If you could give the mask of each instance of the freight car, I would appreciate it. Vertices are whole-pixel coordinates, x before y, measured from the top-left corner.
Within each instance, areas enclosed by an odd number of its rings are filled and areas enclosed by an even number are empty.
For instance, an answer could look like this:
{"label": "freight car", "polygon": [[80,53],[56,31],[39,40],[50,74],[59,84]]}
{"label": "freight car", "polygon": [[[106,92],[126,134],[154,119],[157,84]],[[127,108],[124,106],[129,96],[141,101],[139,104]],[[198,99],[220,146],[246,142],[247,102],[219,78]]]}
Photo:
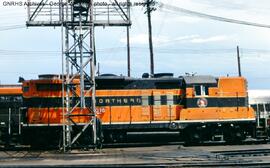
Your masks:
{"label": "freight car", "polygon": [[[217,78],[210,76],[187,76],[173,77],[173,74],[164,73],[162,74],[157,74],[152,78],[148,78],[146,74],[140,79],[111,75],[103,75],[96,77],[97,88],[96,93],[97,111],[98,117],[102,122],[102,129],[105,140],[116,141],[122,141],[125,139],[127,132],[166,131],[178,131],[183,139],[188,143],[198,143],[207,140],[224,140],[228,142],[239,142],[245,139],[247,135],[254,135],[256,121],[253,109],[248,106],[247,81],[241,77],[221,77]],[[20,120],[24,121],[21,130],[21,136],[23,144],[40,145],[57,145],[61,139],[61,135],[63,119],[62,86],[62,81],[58,75],[43,75],[38,79],[24,81],[22,86],[23,94],[23,106],[25,110]],[[87,109],[81,111],[79,108],[72,111],[74,116],[72,119],[78,126],[88,122],[92,118],[84,114],[90,113]],[[80,90],[79,81],[75,79],[72,87],[75,92],[73,97],[70,101],[72,106],[76,104],[80,94]],[[86,101],[89,106],[91,93],[86,95]],[[91,136],[90,133],[85,135],[87,137]]]}

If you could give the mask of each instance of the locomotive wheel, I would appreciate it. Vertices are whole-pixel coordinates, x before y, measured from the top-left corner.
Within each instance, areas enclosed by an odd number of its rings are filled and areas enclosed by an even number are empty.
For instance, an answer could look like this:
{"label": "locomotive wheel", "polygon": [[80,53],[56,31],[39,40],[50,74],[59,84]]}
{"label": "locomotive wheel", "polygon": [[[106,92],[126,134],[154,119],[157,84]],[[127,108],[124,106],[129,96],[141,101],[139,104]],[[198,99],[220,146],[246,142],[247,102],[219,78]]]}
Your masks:
{"label": "locomotive wheel", "polygon": [[224,140],[229,144],[240,144],[242,140],[244,140],[246,138],[244,133],[242,129],[238,126],[239,127],[232,128],[232,127],[228,129],[227,130],[224,134]]}
{"label": "locomotive wheel", "polygon": [[196,127],[192,128],[188,128],[184,130],[184,137],[185,145],[189,146],[192,145],[196,145],[200,143],[201,141],[202,136],[201,133],[200,129],[196,128]]}
{"label": "locomotive wheel", "polygon": [[4,133],[4,129],[0,128],[0,143],[1,145],[5,143],[5,138],[3,137],[5,137]]}
{"label": "locomotive wheel", "polygon": [[127,137],[127,133],[125,132],[119,132],[118,135],[119,142],[125,142]]}
{"label": "locomotive wheel", "polygon": [[111,132],[109,135],[109,141],[115,143],[121,143],[126,141],[127,136],[126,132],[120,131],[113,131],[115,132]]}
{"label": "locomotive wheel", "polygon": [[0,141],[2,141],[4,145],[4,148],[10,148],[11,147],[10,136],[8,133],[8,130],[6,129],[2,129],[0,134],[1,134],[2,137],[0,137],[2,139]]}
{"label": "locomotive wheel", "polygon": [[0,144],[4,143],[3,142],[2,137],[2,130],[0,128]]}

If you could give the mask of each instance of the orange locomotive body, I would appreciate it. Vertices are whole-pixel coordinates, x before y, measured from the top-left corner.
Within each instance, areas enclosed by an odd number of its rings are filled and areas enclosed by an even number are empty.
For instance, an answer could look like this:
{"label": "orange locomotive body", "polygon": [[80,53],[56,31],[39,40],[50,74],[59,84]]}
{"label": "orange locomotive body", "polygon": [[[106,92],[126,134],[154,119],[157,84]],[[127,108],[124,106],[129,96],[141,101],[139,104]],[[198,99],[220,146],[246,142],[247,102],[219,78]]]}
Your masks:
{"label": "orange locomotive body", "polygon": [[[101,118],[104,135],[115,141],[125,136],[127,132],[138,131],[179,131],[186,142],[197,142],[212,139],[217,135],[222,135],[222,139],[229,141],[237,141],[242,140],[253,131],[255,119],[253,108],[248,107],[247,82],[243,77],[225,77],[215,78],[211,76],[189,76],[174,78],[171,76],[165,76],[158,78],[142,78],[138,79],[119,76],[100,76],[96,78],[97,87],[96,94],[96,102],[98,118]],[[42,78],[44,79],[30,80],[23,82],[23,90],[24,104],[27,108],[27,121],[25,126],[29,128],[28,134],[35,134],[33,130],[34,126],[45,127],[49,126],[60,131],[62,123],[66,120],[62,113],[67,109],[63,109],[62,90],[62,81],[58,78]],[[89,110],[77,108],[72,113],[72,120],[79,125],[90,121]],[[74,79],[73,86],[75,93],[69,93],[74,95],[70,101],[71,107],[74,106],[79,98],[80,92],[79,80]],[[87,93],[86,104],[90,105],[91,93]],[[40,133],[39,130],[36,134]]]}
{"label": "orange locomotive body", "polygon": [[[66,92],[62,92],[62,80],[56,75],[40,75],[40,79],[35,80],[23,81],[23,90],[24,106],[27,107],[27,111],[26,115],[27,125],[36,124],[42,125],[43,124],[49,125],[53,125],[62,124],[67,119],[63,117],[63,109],[65,113],[65,108],[63,108],[62,94]],[[82,110],[78,108],[73,111],[72,115],[78,115],[73,117],[74,122],[79,123],[84,123],[89,122],[90,118],[85,116],[79,118],[79,115],[89,114],[87,109]],[[74,81],[74,87],[76,87],[76,94],[79,94],[79,84],[77,78]]]}

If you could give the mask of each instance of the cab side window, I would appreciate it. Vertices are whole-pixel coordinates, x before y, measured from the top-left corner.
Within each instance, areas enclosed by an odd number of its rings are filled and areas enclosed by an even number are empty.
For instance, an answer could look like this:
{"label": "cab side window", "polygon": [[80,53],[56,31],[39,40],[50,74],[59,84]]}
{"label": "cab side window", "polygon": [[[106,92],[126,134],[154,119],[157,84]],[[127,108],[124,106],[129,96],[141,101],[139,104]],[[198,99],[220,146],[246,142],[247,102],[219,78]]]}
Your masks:
{"label": "cab side window", "polygon": [[205,95],[209,95],[209,87],[208,86],[204,86],[204,91]]}
{"label": "cab side window", "polygon": [[24,86],[23,88],[23,92],[28,92],[29,90],[29,86]]}
{"label": "cab side window", "polygon": [[195,96],[201,96],[202,95],[201,90],[201,86],[200,85],[196,85],[195,87],[194,85]]}
{"label": "cab side window", "polygon": [[195,96],[205,96],[209,95],[209,87],[208,86],[200,85],[195,85],[194,88]]}

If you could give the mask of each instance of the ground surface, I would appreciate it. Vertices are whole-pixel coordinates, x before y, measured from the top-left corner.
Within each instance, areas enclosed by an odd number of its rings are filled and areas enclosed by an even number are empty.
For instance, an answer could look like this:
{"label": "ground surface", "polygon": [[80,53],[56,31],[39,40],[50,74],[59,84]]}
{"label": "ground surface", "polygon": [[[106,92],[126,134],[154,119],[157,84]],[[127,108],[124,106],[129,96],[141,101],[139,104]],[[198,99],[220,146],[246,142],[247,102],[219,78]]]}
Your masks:
{"label": "ground surface", "polygon": [[96,151],[89,150],[89,151],[74,150],[69,153],[65,154],[55,151],[0,151],[0,167],[58,167],[231,167],[235,166],[240,167],[270,167],[270,144],[244,145],[234,145],[230,146],[226,145],[210,146],[201,146],[185,147],[180,144],[176,144],[172,145],[168,145],[140,147],[108,148]]}

